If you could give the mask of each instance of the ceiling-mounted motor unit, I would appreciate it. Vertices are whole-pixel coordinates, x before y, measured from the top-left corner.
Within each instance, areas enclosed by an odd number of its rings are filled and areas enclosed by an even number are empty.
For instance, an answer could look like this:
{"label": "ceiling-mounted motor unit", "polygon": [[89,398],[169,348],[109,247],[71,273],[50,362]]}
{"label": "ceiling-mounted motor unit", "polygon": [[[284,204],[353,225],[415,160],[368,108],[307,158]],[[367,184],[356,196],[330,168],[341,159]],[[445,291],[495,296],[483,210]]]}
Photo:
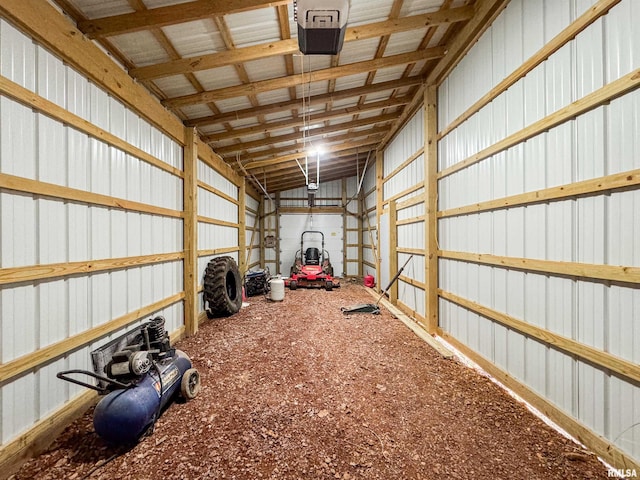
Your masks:
{"label": "ceiling-mounted motor unit", "polygon": [[312,183],[312,182],[307,185],[308,199],[308,206],[310,207],[314,207],[315,205],[316,194],[318,190],[318,184],[316,183]]}
{"label": "ceiling-mounted motor unit", "polygon": [[294,12],[298,28],[298,40],[300,51],[304,54],[317,54],[336,55],[341,51],[344,40],[349,10],[349,0],[294,0]]}

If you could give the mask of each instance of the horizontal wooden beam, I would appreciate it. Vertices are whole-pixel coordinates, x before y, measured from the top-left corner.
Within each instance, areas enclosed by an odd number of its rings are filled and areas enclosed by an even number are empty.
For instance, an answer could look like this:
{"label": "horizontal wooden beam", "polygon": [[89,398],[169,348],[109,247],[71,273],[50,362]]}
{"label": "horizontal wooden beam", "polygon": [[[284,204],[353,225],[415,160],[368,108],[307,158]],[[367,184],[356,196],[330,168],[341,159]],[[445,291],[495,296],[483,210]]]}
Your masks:
{"label": "horizontal wooden beam", "polygon": [[18,192],[83,203],[92,205],[96,205],[130,211],[134,211],[176,218],[182,218],[183,212],[118,198],[57,185],[5,174],[0,174],[0,189],[4,189]]}
{"label": "horizontal wooden beam", "polygon": [[592,431],[577,419],[566,413],[548,400],[533,391],[521,382],[478,353],[471,349],[447,332],[440,332],[441,336],[448,342],[476,363],[499,382],[517,394],[575,438],[609,463],[619,468],[634,468],[640,471],[640,466],[611,442]]}
{"label": "horizontal wooden beam", "polygon": [[438,135],[439,140],[448,134],[508,89],[547,59],[606,13],[622,0],[600,0],[577,19],[547,43],[529,59],[477,101],[450,124],[441,130]]}
{"label": "horizontal wooden beam", "polygon": [[459,296],[439,289],[437,294],[442,298],[461,306],[466,309],[497,322],[526,336],[558,350],[586,361],[603,369],[609,370],[624,378],[636,382],[640,382],[640,365],[626,360],[554,332],[537,326]]}
{"label": "horizontal wooden beam", "polygon": [[[327,154],[368,146],[376,145],[382,136],[377,135],[358,140],[344,143],[337,145],[332,145],[326,148],[324,152]],[[271,166],[298,159],[304,159],[307,155],[306,151],[299,153],[295,153],[268,160],[255,161],[245,164],[244,167],[248,170]]]}
{"label": "horizontal wooden beam", "polygon": [[43,264],[20,267],[0,268],[0,285],[4,285],[17,283],[60,278],[71,275],[90,274],[98,272],[111,271],[156,264],[175,261],[184,259],[183,252],[170,253],[118,258],[51,264]]}
{"label": "horizontal wooden beam", "polygon": [[[247,142],[237,143],[224,147],[215,148],[215,151],[223,157],[234,153],[263,147],[276,145],[281,143],[294,141],[300,143],[337,132],[342,132],[348,130],[357,129],[364,126],[369,127],[373,126],[370,118],[365,118],[354,121],[318,128],[307,130],[305,134],[301,132],[277,136],[272,136],[259,140]],[[374,133],[379,133],[388,128],[385,124],[390,120],[383,122],[376,118],[376,123],[372,128],[378,131]]]}
{"label": "horizontal wooden beam", "polygon": [[[371,94],[382,92],[388,90],[395,90],[416,85],[422,83],[422,78],[418,76],[413,76],[384,82],[318,95],[305,99],[305,103],[308,107],[335,102],[346,99],[364,97]],[[222,113],[218,115],[207,116],[185,121],[186,126],[201,127],[216,124],[220,124],[250,118],[255,118],[261,115],[266,115],[284,111],[288,111],[294,108],[302,108],[302,99],[288,100],[290,101],[281,102]]]}
{"label": "horizontal wooden beam", "polygon": [[[269,182],[269,191],[274,192],[278,192],[305,187],[306,185],[304,177],[301,175],[298,177]],[[346,166],[321,170],[320,184],[325,183],[353,176],[351,167]]]}
{"label": "horizontal wooden beam", "polygon": [[[286,154],[295,152],[303,155],[303,157],[308,155],[307,152],[310,147],[308,144],[305,148],[304,144],[295,143],[289,145],[251,153],[246,153],[240,157],[244,164],[255,161],[266,160]],[[351,142],[363,137],[372,137],[382,135],[388,130],[383,126],[381,127],[374,127],[364,130],[358,130],[340,135],[328,136],[321,139],[317,142],[323,145],[323,151],[328,151],[332,145],[339,144],[345,142]],[[302,142],[303,139],[299,133],[297,138]],[[305,137],[308,142],[310,137]]]}
{"label": "horizontal wooden beam", "polygon": [[427,199],[425,194],[417,195],[410,198],[401,202],[398,202],[396,206],[397,211],[413,207],[413,206],[424,203]]}
{"label": "horizontal wooden beam", "polygon": [[104,337],[125,327],[132,323],[179,302],[184,299],[184,291],[165,299],[134,311],[98,326],[72,336],[58,342],[39,349],[33,352],[13,360],[0,364],[0,385],[5,384],[11,380],[29,371],[43,366],[84,346],[89,345]]}
{"label": "horizontal wooden beam", "polygon": [[199,188],[201,188],[219,197],[224,199],[229,202],[235,204],[237,207],[240,203],[239,200],[235,199],[221,191],[209,185],[202,181],[197,182]]}
{"label": "horizontal wooden beam", "polygon": [[[398,277],[398,280],[412,286],[424,291],[427,288],[425,283],[406,276],[402,275]],[[415,249],[406,249],[402,251],[398,250],[399,253],[410,253],[414,255],[424,255],[424,251],[420,251]]]}
{"label": "horizontal wooden beam", "polygon": [[446,251],[439,251],[440,258],[493,266],[510,269],[514,269],[563,276],[636,284],[640,284],[640,267],[622,266],[568,262],[563,262],[491,255],[487,254]]}
{"label": "horizontal wooden beam", "polygon": [[447,46],[447,55],[440,60],[428,74],[426,84],[431,85],[438,86],[455,67],[469,50],[473,47],[484,32],[489,28],[500,13],[508,4],[510,0],[479,0],[474,5],[475,8],[474,15],[461,29]]}
{"label": "horizontal wooden beam", "polygon": [[636,69],[630,73],[606,85],[565,107],[560,109],[548,116],[535,122],[527,127],[513,134],[458,163],[439,172],[437,177],[440,179],[467,168],[509,148],[514,146],[573,119],[632,91],[640,87],[640,69]]}
{"label": "horizontal wooden beam", "polygon": [[90,38],[100,38],[148,29],[155,28],[235,13],[261,8],[273,7],[288,4],[289,0],[220,0],[213,2],[209,0],[197,0],[195,1],[113,16],[87,20],[79,22],[79,29]]}
{"label": "horizontal wooden beam", "polygon": [[345,210],[341,207],[316,205],[315,207],[280,207],[280,212],[286,214],[343,214]]}
{"label": "horizontal wooden beam", "polygon": [[[244,136],[251,136],[259,134],[268,134],[271,132],[284,129],[289,129],[306,125],[324,122],[361,114],[366,112],[390,108],[389,101],[385,100],[361,105],[355,110],[352,108],[344,108],[316,114],[306,118],[306,120],[301,117],[282,120],[259,125],[221,132],[205,136],[204,141],[212,143],[225,140],[238,139]],[[369,121],[372,126],[379,123],[386,123],[397,118],[397,114],[392,113],[376,116],[375,119],[369,118]],[[405,104],[401,102],[397,106]],[[298,135],[302,138],[302,132]]]}
{"label": "horizontal wooden beam", "polygon": [[198,257],[203,257],[223,255],[232,253],[239,252],[239,247],[228,247],[224,248],[213,249],[203,250],[198,250]]}
{"label": "horizontal wooden beam", "polygon": [[[306,186],[305,178],[300,171],[300,175],[291,175],[283,177],[277,177],[280,179],[271,180],[268,186],[268,190],[272,192],[283,191]],[[324,183],[353,176],[354,176],[352,167],[343,165],[329,168],[321,169],[320,183]],[[315,180],[315,174],[310,176]]]}
{"label": "horizontal wooden beam", "polygon": [[[168,76],[189,73],[243,63],[274,56],[294,55],[300,51],[297,39],[282,40],[205,55],[180,59],[158,64],[141,67],[130,70],[131,75],[141,81],[145,81]],[[473,16],[473,8],[469,6],[393,19],[351,27],[347,27],[344,38],[346,43],[400,33],[439,25],[465,21]]]}
{"label": "horizontal wooden beam", "polygon": [[12,99],[59,122],[133,156],[140,160],[180,178],[184,177],[183,172],[125,141],[79,116],[74,114],[54,103],[0,75],[0,94]]}
{"label": "horizontal wooden beam", "polygon": [[111,94],[182,145],[184,145],[184,126],[174,114],[166,110],[157,99],[150,94],[146,88],[131,77],[98,46],[89,41],[78,29],[49,2],[42,0],[1,0],[0,5],[0,16],[7,19],[26,32],[47,49]]}
{"label": "horizontal wooden beam", "polygon": [[632,188],[640,186],[640,169],[597,178],[525,193],[450,209],[438,212],[438,218],[445,218],[515,207],[535,204],[552,201],[591,195],[600,194],[607,192]]}
{"label": "horizontal wooden beam", "polygon": [[[423,183],[419,183],[404,190],[388,198],[383,200],[382,205],[383,208],[393,201],[397,201],[398,199],[406,196],[425,188]],[[421,198],[423,198],[423,194],[420,194]]]}
{"label": "horizontal wooden beam", "polygon": [[[424,147],[420,147],[415,153],[410,156],[393,170],[393,171],[386,175],[384,181],[386,182],[388,181],[403,170],[409,165],[422,155],[424,155]],[[416,180],[418,179],[413,179]]]}
{"label": "horizontal wooden beam", "polygon": [[445,55],[446,51],[444,47],[434,47],[428,49],[407,53],[388,56],[310,72],[305,75],[293,75],[234,86],[168,99],[162,103],[171,108],[178,108],[232,98],[249,96],[269,91],[288,88],[303,84],[329,80],[378,70],[394,66],[408,64],[430,59],[439,58]]}
{"label": "horizontal wooden beam", "polygon": [[401,220],[397,220],[396,224],[397,226],[406,225],[410,225],[418,223],[421,223],[425,221],[425,217],[423,216],[417,216],[419,217],[414,217]]}
{"label": "horizontal wooden beam", "polygon": [[66,403],[59,409],[41,419],[26,431],[8,442],[3,444],[0,450],[0,470],[5,478],[15,478],[14,474],[24,462],[46,451],[64,430],[68,428],[71,423],[82,416],[85,412],[97,402],[99,397],[96,391],[86,390]]}
{"label": "horizontal wooden beam", "polygon": [[[425,330],[423,325],[419,324],[402,312],[400,308],[394,305],[385,298],[384,297],[380,299],[381,305],[392,313],[396,318],[402,322],[420,338],[427,343],[439,353],[444,358],[448,359],[453,358],[453,353],[440,342],[434,338]],[[375,298],[378,299],[379,295],[376,291],[370,288],[366,288],[366,291]]]}
{"label": "horizontal wooden beam", "polygon": [[236,223],[221,220],[200,215],[197,215],[197,222],[202,223],[213,225],[228,227],[239,229],[240,225]]}
{"label": "horizontal wooden beam", "polygon": [[239,188],[245,180],[235,171],[217,154],[210,147],[199,138],[197,146],[199,160],[201,160]]}

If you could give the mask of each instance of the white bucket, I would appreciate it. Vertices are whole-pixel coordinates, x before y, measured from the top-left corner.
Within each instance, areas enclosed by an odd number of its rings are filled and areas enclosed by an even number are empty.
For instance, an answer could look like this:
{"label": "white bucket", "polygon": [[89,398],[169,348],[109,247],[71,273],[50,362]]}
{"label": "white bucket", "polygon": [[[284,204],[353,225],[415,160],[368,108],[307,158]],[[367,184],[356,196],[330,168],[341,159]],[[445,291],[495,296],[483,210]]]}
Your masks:
{"label": "white bucket", "polygon": [[270,280],[270,299],[273,301],[283,301],[285,296],[285,283],[283,279],[279,277],[275,277]]}

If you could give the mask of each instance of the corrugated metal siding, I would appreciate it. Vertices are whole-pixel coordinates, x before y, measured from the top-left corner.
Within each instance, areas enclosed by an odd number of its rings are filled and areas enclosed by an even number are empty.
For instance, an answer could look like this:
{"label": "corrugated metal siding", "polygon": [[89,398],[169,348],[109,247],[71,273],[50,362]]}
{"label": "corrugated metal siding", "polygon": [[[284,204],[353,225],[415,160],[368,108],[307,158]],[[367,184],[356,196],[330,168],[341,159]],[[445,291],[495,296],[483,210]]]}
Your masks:
{"label": "corrugated metal siding", "polygon": [[344,238],[344,244],[346,248],[344,252],[344,259],[345,263],[343,269],[344,275],[351,276],[356,276],[359,274],[360,256],[359,236],[358,234],[360,226],[358,215],[360,205],[358,188],[359,182],[359,178],[355,177],[351,177],[345,180],[346,189],[345,196],[347,202],[345,206],[345,224],[346,230],[343,234]]}
{"label": "corrugated metal siding", "polygon": [[[383,177],[383,201],[393,198],[399,203],[424,193],[424,153],[420,153],[424,148],[424,110],[420,108],[384,150]],[[409,253],[403,253],[403,249],[410,251],[425,251],[424,201],[411,207],[398,209],[396,221],[410,221],[396,227],[398,253],[392,251],[390,254],[396,254],[398,267],[402,266],[408,258]],[[404,281],[402,277],[424,284],[424,255],[414,254],[412,261],[408,264],[398,282],[398,299],[405,307],[424,318],[425,312],[425,299],[424,288]],[[390,272],[388,264],[382,268],[380,285],[388,285],[382,280],[392,278],[395,272]],[[388,238],[391,232],[380,231],[381,239]],[[410,189],[414,189],[411,193],[399,195]]]}
{"label": "corrugated metal siding", "polygon": [[[152,265],[3,285],[0,289],[0,360],[5,363],[182,292],[182,261],[169,261]],[[177,252],[182,250],[182,223],[179,219],[6,191],[0,192],[0,268],[18,267]],[[182,180],[159,168],[144,163],[128,154],[2,96],[0,100],[0,173],[177,210],[182,209]],[[4,21],[0,21],[0,73],[10,80],[52,101],[172,166],[182,167],[182,148],[153,127]],[[82,388],[57,380],[54,373],[67,368],[89,368],[89,352],[104,342],[104,337],[44,366],[10,379],[0,387],[0,436],[2,443],[10,441],[81,392]],[[176,331],[183,323],[183,308],[181,302],[156,313],[166,316],[168,331]]]}
{"label": "corrugated metal siding", "polygon": [[[240,217],[238,202],[239,198],[239,190],[236,185],[203,161],[198,160],[198,180],[216,191],[218,191],[236,201],[235,203],[226,198],[202,187],[198,187],[198,215],[212,220],[238,224]],[[198,250],[212,250],[233,248],[239,246],[239,229],[235,226],[221,225],[198,221]],[[216,255],[209,255],[198,257],[198,273],[201,280],[209,260],[221,255],[230,256],[239,264],[239,251]],[[204,303],[200,293],[199,310],[204,312]]]}
{"label": "corrugated metal siding", "polygon": [[[444,218],[439,221],[439,243],[441,250],[590,264],[640,266],[639,193],[636,189]],[[640,94],[637,90],[445,178],[439,182],[439,210],[445,210],[640,168],[638,145]],[[640,15],[640,4],[628,0],[621,3],[485,107],[439,141],[439,170],[450,167],[632,71],[640,65],[640,35],[631,28],[630,19]],[[440,259],[440,289],[636,363],[640,349],[640,289],[627,285],[506,269],[447,259]],[[502,326],[446,300],[440,299],[440,323],[444,330],[491,361],[634,458],[640,458],[640,429],[632,426],[640,421],[640,388],[634,383]],[[586,10],[595,2],[591,1],[566,2],[513,0],[439,89],[439,126],[444,128]],[[494,75],[478,75],[490,70]]]}
{"label": "corrugated metal siding", "polygon": [[250,247],[253,238],[253,247],[248,253],[244,253],[247,260],[247,268],[255,264],[259,265],[260,259],[260,250],[262,246],[262,241],[260,233],[260,202],[247,193],[245,199],[246,210],[245,213],[246,237],[246,243],[247,247]]}
{"label": "corrugated metal siding", "polygon": [[376,168],[375,159],[371,159],[369,167],[367,171],[362,185],[362,189],[364,197],[363,208],[366,211],[372,210],[369,213],[363,212],[366,216],[362,220],[361,225],[363,232],[363,256],[362,261],[366,263],[362,270],[365,275],[368,273],[376,276],[375,266],[377,265],[376,253],[378,246],[377,217],[376,209],[377,201],[376,178]]}

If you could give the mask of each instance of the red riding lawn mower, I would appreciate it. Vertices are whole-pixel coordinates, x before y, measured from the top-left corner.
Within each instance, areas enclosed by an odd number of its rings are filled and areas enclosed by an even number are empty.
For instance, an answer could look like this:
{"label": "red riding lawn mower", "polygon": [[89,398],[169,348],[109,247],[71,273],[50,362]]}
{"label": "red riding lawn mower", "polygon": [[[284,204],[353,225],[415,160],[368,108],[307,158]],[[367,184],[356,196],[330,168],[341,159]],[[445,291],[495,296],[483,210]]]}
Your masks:
{"label": "red riding lawn mower", "polygon": [[[330,261],[328,252],[324,248],[324,234],[319,231],[304,231],[301,236],[301,248],[297,251],[293,265],[291,268],[290,277],[285,280],[285,284],[291,290],[295,290],[299,287],[304,288],[324,288],[329,291],[340,286],[339,279],[333,277],[333,268]],[[321,248],[313,247],[308,246],[305,250],[305,246],[309,244],[309,237],[315,235],[321,235]],[[305,238],[308,240],[305,245]]]}

